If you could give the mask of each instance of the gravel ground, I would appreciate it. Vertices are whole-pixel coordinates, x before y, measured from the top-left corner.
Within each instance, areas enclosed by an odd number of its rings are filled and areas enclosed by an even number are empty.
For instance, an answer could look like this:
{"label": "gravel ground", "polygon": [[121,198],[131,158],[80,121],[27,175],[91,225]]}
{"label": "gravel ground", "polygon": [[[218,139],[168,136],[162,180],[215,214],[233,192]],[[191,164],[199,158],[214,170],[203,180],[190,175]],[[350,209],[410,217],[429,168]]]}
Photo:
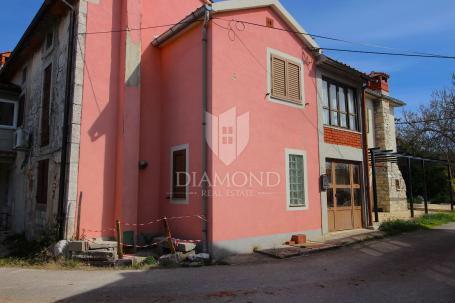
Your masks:
{"label": "gravel ground", "polygon": [[263,262],[228,266],[215,266],[195,268],[159,269],[148,271],[57,271],[10,268],[0,269],[0,302],[183,302],[372,302],[455,302],[455,222],[433,230],[417,232],[380,240],[375,240],[312,255],[282,260],[262,258]]}

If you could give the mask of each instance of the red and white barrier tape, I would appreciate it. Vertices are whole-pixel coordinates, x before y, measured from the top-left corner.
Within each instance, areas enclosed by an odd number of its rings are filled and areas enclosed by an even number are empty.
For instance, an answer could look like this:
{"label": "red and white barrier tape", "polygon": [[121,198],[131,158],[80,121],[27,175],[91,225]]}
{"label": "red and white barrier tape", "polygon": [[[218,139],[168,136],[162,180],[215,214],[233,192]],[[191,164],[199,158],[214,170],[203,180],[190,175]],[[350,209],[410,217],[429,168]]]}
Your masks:
{"label": "red and white barrier tape", "polygon": [[107,229],[101,230],[97,230],[83,229],[83,233],[84,232],[100,233],[110,231],[114,231],[117,229],[113,228],[109,228]]}
{"label": "red and white barrier tape", "polygon": [[[199,219],[207,222],[207,220],[201,215],[190,215],[186,216],[183,216],[165,217],[158,219],[153,220],[146,223],[121,223],[125,226],[136,226],[134,227],[140,226],[144,226],[158,223],[166,219],[167,220],[176,220],[180,219],[197,218]],[[101,233],[111,231],[116,231],[116,228],[106,228],[108,229],[99,230],[83,229],[84,232],[95,233]]]}

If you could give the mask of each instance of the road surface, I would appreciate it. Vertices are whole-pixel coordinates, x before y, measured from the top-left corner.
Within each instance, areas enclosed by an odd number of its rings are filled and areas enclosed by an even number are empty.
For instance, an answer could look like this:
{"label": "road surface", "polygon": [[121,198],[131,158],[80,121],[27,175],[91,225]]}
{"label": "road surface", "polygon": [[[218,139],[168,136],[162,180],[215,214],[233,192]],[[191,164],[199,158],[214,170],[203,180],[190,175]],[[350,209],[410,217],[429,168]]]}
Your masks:
{"label": "road surface", "polygon": [[6,268],[0,269],[0,302],[203,302],[367,302],[371,303],[378,302],[455,302],[455,224],[449,224],[434,230],[412,233],[390,238],[362,243],[305,257],[304,256],[283,260],[276,260],[263,257],[259,263],[224,266],[214,266],[198,268],[160,269],[148,271],[50,271]]}

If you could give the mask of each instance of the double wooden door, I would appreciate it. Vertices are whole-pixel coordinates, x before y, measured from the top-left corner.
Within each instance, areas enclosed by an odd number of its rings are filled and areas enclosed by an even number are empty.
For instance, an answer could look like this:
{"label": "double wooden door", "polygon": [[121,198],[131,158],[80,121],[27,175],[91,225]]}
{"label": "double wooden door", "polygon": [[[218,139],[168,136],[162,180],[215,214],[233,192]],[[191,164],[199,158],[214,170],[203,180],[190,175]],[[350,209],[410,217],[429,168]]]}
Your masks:
{"label": "double wooden door", "polygon": [[329,231],[337,231],[362,228],[362,201],[361,178],[361,168],[360,164],[352,162],[333,161],[326,161],[326,173],[329,179],[330,187],[327,192],[328,215]]}

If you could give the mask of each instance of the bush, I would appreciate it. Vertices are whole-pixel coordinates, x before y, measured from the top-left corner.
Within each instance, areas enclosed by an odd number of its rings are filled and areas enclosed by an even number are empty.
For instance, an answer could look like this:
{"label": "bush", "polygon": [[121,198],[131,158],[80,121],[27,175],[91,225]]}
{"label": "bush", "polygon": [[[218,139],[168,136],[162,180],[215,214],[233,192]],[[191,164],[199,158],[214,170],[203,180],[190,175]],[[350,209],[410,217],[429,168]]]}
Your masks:
{"label": "bush", "polygon": [[446,224],[451,222],[455,222],[455,212],[451,212],[449,213],[436,213],[424,215],[414,220],[392,220],[384,222],[380,225],[379,229],[389,235],[394,235],[406,232],[416,231],[417,230],[428,229],[435,226]]}
{"label": "bush", "polygon": [[38,238],[33,240],[28,240],[24,234],[19,234],[11,235],[6,238],[3,243],[9,250],[9,257],[16,259],[26,260],[31,263],[44,263],[49,261],[52,257],[51,252],[47,249],[56,242],[57,237],[54,229],[52,227],[48,229],[44,230]]}
{"label": "bush", "polygon": [[396,220],[392,220],[381,223],[379,230],[389,235],[394,235],[406,232],[409,232],[424,229],[426,228],[416,222],[411,220],[409,221],[398,219]]}

